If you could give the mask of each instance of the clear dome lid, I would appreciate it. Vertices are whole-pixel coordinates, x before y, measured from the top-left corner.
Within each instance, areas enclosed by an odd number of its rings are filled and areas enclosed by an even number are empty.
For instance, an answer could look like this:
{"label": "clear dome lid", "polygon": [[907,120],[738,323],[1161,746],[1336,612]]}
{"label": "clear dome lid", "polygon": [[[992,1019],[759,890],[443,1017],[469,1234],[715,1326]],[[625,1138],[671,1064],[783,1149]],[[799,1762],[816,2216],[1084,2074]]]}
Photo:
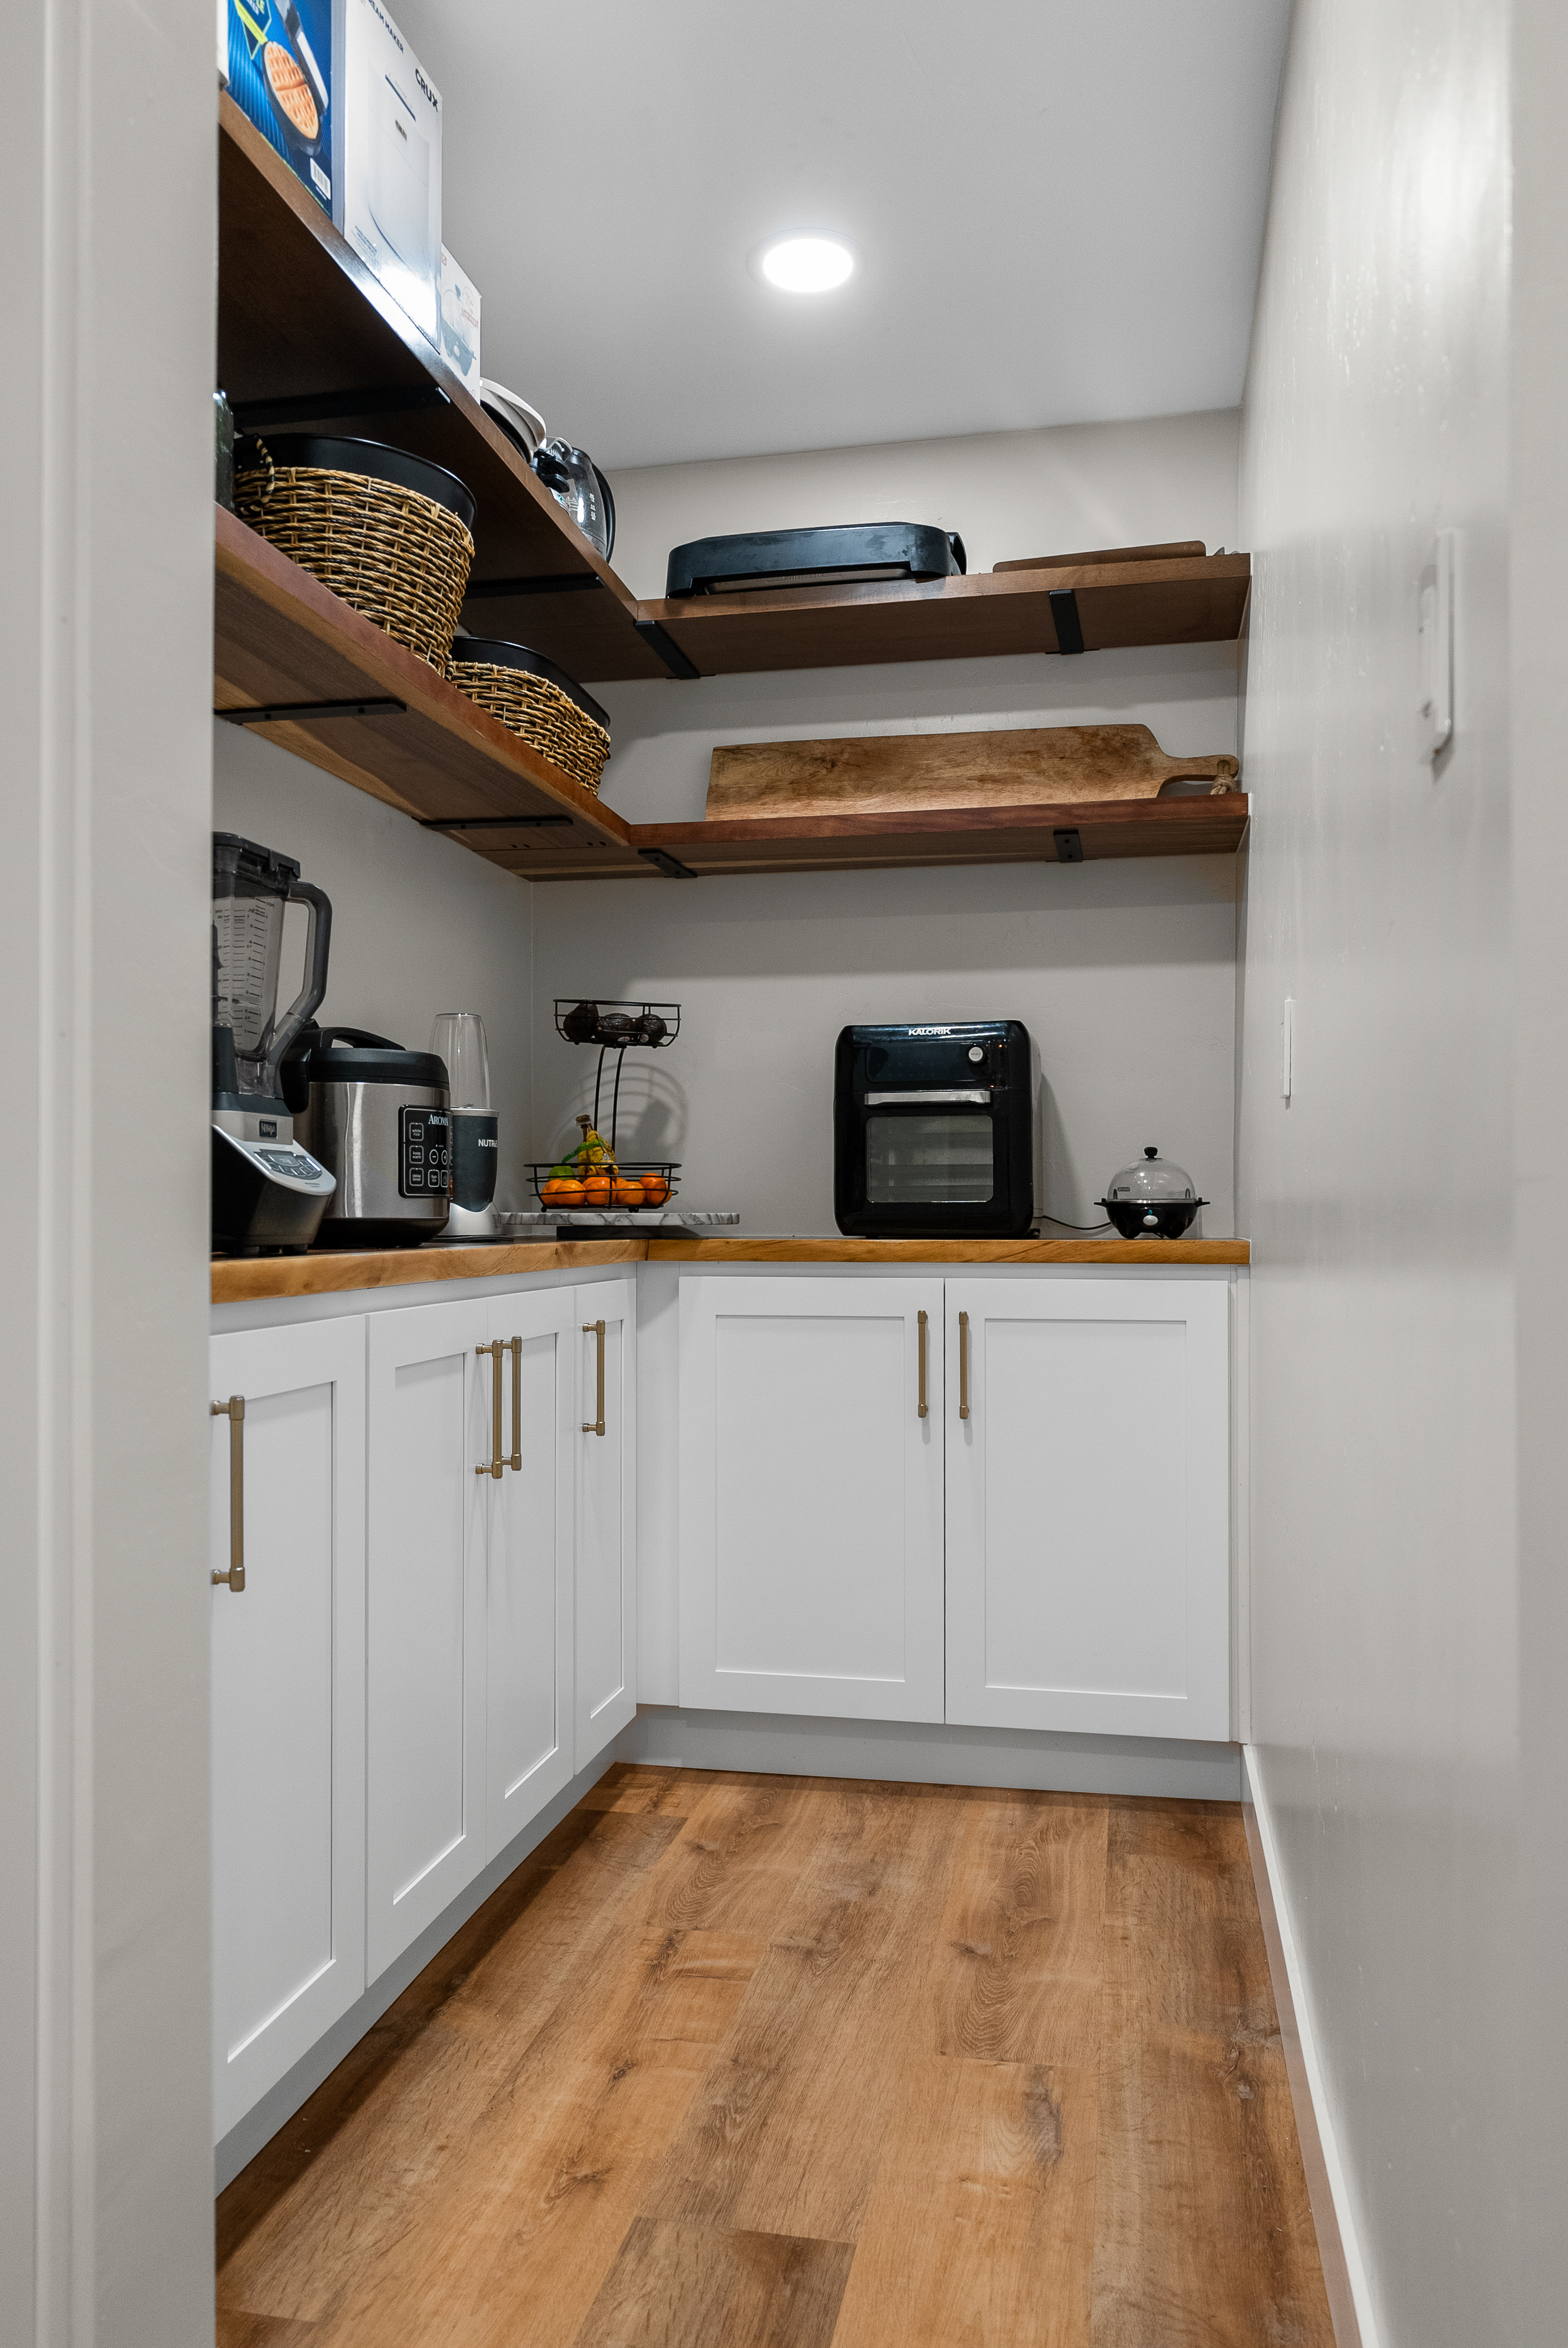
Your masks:
{"label": "clear dome lid", "polygon": [[1145,1146],[1143,1159],[1118,1171],[1107,1189],[1106,1202],[1163,1203],[1196,1200],[1197,1194],[1190,1176],[1175,1163],[1161,1159],[1154,1145]]}

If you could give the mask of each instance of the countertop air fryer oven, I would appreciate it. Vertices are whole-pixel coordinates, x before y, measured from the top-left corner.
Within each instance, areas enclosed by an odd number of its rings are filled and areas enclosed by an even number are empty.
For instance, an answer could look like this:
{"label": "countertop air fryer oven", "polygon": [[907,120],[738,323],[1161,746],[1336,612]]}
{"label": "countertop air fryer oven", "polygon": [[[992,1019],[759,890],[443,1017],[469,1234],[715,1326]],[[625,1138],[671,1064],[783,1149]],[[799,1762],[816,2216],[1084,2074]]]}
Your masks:
{"label": "countertop air fryer oven", "polygon": [[835,1213],[840,1232],[862,1237],[1003,1238],[1027,1235],[1035,1216],[1038,1066],[1030,1032],[1017,1020],[937,1025],[857,1025],[843,1028],[836,1042],[835,1093]]}

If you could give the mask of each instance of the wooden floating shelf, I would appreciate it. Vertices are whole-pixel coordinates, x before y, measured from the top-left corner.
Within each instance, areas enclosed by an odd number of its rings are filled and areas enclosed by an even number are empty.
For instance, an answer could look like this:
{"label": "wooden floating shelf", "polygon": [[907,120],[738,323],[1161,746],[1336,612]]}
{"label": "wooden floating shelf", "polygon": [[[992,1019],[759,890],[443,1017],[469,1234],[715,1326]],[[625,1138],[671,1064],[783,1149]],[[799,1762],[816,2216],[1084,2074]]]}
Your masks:
{"label": "wooden floating shelf", "polygon": [[326,417],[314,428],[388,441],[445,466],[466,483],[478,503],[473,581],[545,577],[585,582],[558,593],[519,595],[505,605],[477,599],[466,616],[474,633],[517,634],[582,679],[665,677],[670,670],[636,633],[640,606],[497,427],[332,223],[323,210],[225,92],[220,97],[218,380],[235,405],[382,390],[395,396],[439,391],[444,405]]}
{"label": "wooden floating shelf", "polygon": [[639,628],[656,623],[702,675],[1060,652],[1050,594],[1071,592],[1084,650],[1236,640],[1251,573],[1245,553],[1077,565],[947,579],[640,602],[597,552],[227,93],[220,96],[218,378],[234,403],[326,398],[354,392],[444,396],[442,404],[320,418],[321,428],[384,439],[445,465],[468,484],[478,503],[474,586],[541,578],[579,582],[554,592],[471,597],[464,619],[473,633],[513,638],[539,649],[584,683],[670,678],[671,669]]}
{"label": "wooden floating shelf", "polygon": [[661,878],[651,851],[702,875],[1062,860],[1057,832],[1075,833],[1082,858],[1234,853],[1245,829],[1245,794],[1115,801],[634,825],[589,793],[234,516],[216,508],[214,707],[222,713],[361,701],[399,702],[403,708],[363,716],[343,711],[269,721],[253,730],[367,793],[450,834],[487,860],[526,879]]}
{"label": "wooden floating shelf", "polygon": [[1160,644],[1235,641],[1239,635],[1250,578],[1250,557],[1229,555],[956,577],[937,581],[689,598],[644,605],[704,675],[1060,652],[1051,593],[1073,592],[1085,651]]}

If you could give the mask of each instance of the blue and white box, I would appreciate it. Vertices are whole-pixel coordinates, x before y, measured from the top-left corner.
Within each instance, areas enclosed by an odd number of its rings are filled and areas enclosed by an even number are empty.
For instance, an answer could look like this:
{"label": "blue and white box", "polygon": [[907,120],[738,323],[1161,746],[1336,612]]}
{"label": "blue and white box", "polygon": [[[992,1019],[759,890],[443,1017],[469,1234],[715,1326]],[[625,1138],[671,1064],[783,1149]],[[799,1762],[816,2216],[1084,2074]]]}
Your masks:
{"label": "blue and white box", "polygon": [[227,35],[225,70],[231,97],[330,214],[333,210],[333,153],[335,131],[333,100],[333,0],[224,0]]}

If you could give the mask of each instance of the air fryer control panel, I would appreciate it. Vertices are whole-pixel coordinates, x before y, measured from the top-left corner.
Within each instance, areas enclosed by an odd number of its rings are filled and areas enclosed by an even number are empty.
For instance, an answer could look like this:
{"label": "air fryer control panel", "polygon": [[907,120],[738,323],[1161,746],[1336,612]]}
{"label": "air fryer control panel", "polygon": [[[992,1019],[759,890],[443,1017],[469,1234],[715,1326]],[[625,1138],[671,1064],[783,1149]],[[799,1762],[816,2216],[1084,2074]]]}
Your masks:
{"label": "air fryer control panel", "polygon": [[424,1197],[433,1193],[443,1196],[449,1191],[451,1174],[450,1129],[446,1111],[405,1105],[399,1111],[399,1192],[402,1197]]}

